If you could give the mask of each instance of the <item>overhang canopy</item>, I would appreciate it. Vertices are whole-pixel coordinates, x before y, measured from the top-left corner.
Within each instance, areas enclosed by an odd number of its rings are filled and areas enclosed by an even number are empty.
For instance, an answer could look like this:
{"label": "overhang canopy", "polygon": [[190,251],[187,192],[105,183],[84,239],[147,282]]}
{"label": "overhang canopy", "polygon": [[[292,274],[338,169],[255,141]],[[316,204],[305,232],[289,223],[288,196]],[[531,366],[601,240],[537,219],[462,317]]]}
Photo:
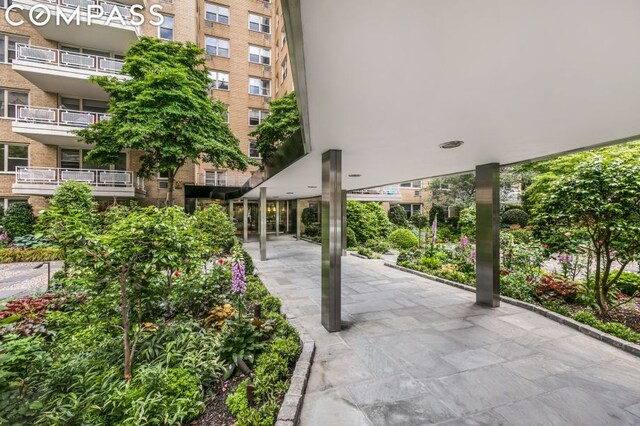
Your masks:
{"label": "overhang canopy", "polygon": [[[379,0],[283,0],[290,54],[309,153],[294,164],[264,182],[270,197],[302,198],[321,194],[321,154],[328,149],[343,150],[343,187],[350,190],[472,170],[476,165],[494,162],[509,164],[640,136],[640,2],[636,0],[405,0],[394,2]],[[439,144],[454,140],[465,141],[463,147],[447,150],[439,148]],[[257,187],[247,197],[258,198]]]}

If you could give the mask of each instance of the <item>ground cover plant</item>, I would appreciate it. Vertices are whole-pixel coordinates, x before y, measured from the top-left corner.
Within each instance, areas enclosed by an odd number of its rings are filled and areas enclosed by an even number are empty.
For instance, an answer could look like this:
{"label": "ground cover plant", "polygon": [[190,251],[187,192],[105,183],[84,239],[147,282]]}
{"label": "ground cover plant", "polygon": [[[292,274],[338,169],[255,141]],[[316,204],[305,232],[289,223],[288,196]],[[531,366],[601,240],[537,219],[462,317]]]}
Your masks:
{"label": "ground cover plant", "polygon": [[[280,301],[269,294],[256,275],[249,257],[235,238],[233,225],[217,205],[191,216],[178,207],[163,208],[128,206],[117,206],[100,215],[87,203],[89,219],[72,218],[56,228],[52,239],[69,242],[64,252],[65,270],[56,273],[52,292],[0,304],[0,423],[15,425],[177,425],[208,418],[225,419],[215,424],[273,425],[300,347],[298,334],[280,314]],[[63,220],[54,210],[39,225],[45,228],[47,221]],[[66,194],[83,192],[65,188]],[[68,208],[66,200],[59,208]]]}

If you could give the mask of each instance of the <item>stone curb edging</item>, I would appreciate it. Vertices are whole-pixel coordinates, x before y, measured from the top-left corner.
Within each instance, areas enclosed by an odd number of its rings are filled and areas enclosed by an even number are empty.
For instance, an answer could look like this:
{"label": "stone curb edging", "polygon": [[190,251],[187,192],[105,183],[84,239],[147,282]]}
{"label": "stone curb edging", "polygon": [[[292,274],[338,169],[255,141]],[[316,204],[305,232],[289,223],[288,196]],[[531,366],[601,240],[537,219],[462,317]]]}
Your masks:
{"label": "stone curb edging", "polygon": [[[294,315],[289,314],[283,306],[281,312],[287,320],[299,333],[301,346],[301,351],[292,374],[289,387],[282,402],[276,421],[275,426],[294,426],[298,425],[305,392],[315,352],[315,342],[305,331],[301,324]],[[267,288],[267,279],[260,274],[257,267],[255,273],[261,279]]]}
{"label": "stone curb edging", "polygon": [[318,245],[321,245],[321,243],[315,241],[302,237],[301,236],[300,241],[304,241],[310,243]]}
{"label": "stone curb edging", "polygon": [[[531,311],[546,317],[554,321],[574,329],[586,335],[601,341],[622,350],[635,356],[640,357],[640,345],[629,342],[577,321],[573,319],[557,313],[540,306],[504,296],[500,296],[500,300],[505,302]],[[418,276],[475,293],[475,288],[467,285],[448,280],[404,267],[384,261],[384,265],[389,267]]]}

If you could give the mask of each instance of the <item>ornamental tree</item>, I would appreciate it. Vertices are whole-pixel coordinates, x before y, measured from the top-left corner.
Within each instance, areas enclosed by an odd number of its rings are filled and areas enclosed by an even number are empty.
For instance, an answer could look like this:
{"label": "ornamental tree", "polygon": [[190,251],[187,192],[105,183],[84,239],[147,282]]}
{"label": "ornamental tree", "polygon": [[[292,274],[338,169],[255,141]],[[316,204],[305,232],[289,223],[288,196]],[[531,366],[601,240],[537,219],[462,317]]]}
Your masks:
{"label": "ornamental tree", "polygon": [[256,147],[261,156],[262,160],[261,168],[263,168],[268,160],[276,151],[279,147],[281,143],[285,141],[300,129],[300,117],[295,92],[291,92],[283,97],[272,101],[269,104],[270,113],[257,127],[249,136],[256,137]]}
{"label": "ornamental tree", "polygon": [[546,193],[538,193],[536,197],[537,202],[533,207],[535,231],[549,246],[550,250],[563,251],[570,245],[576,246],[583,240],[595,263],[594,275],[592,283],[600,315],[605,316],[611,308],[609,296],[627,265],[640,257],[640,165],[634,156],[625,155],[609,158],[599,154],[590,154],[574,168],[551,182]]}
{"label": "ornamental tree", "polygon": [[226,112],[224,105],[209,96],[211,82],[204,64],[204,51],[192,43],[165,42],[149,37],[143,37],[140,41],[132,45],[127,52],[122,72],[131,78],[123,80],[113,77],[98,76],[90,79],[105,90],[110,98],[109,109],[110,119],[100,121],[77,133],[84,142],[96,145],[89,153],[88,158],[101,164],[114,164],[122,150],[133,150],[142,152],[139,174],[145,178],[157,173],[168,173],[168,203],[173,204],[174,179],[178,170],[188,162],[206,161],[220,167],[245,170],[251,161],[241,150],[237,139],[230,130],[223,117]]}
{"label": "ornamental tree", "polygon": [[407,214],[406,210],[400,205],[397,204],[390,207],[388,214],[389,220],[394,224],[400,227],[405,227],[408,225]]}

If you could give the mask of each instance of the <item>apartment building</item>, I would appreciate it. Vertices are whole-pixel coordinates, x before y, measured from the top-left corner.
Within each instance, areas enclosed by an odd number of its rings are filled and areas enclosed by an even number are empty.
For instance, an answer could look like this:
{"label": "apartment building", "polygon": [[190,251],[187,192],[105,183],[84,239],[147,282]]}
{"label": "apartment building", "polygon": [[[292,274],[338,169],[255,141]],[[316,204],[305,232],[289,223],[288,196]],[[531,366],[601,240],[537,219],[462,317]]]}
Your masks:
{"label": "apartment building", "polygon": [[[142,204],[160,204],[167,198],[167,177],[160,175],[144,180],[137,176],[140,153],[124,152],[116,164],[107,166],[90,163],[85,157],[91,147],[79,142],[73,131],[108,117],[108,97],[101,88],[87,81],[93,75],[125,76],[120,74],[126,49],[141,36],[153,36],[161,39],[195,43],[206,50],[206,63],[213,81],[211,95],[227,105],[229,125],[247,156],[258,158],[255,143],[248,135],[268,114],[268,102],[293,90],[280,0],[241,0],[212,2],[201,0],[122,0],[118,2],[99,0],[0,0],[0,151],[0,207],[6,208],[13,202],[30,202],[36,212],[45,207],[46,201],[61,183],[70,180],[86,182],[91,186],[97,199],[107,204],[115,200],[136,199]],[[178,205],[194,206],[224,200],[225,195],[242,186],[255,169],[244,172],[216,168],[209,163],[185,165],[177,174],[174,194]],[[85,13],[81,13],[80,25],[56,23],[56,15],[80,7],[84,12],[89,5],[101,6],[105,13],[88,25]],[[46,25],[38,26],[29,24],[29,10],[48,7],[53,18]],[[142,25],[132,25],[132,5],[143,5],[141,13],[147,18]],[[164,21],[159,27],[151,13],[153,7],[163,15]],[[125,21],[105,19],[115,7]],[[5,13],[11,4],[22,9]],[[24,20],[22,25],[12,26],[7,18],[14,22]]]}

